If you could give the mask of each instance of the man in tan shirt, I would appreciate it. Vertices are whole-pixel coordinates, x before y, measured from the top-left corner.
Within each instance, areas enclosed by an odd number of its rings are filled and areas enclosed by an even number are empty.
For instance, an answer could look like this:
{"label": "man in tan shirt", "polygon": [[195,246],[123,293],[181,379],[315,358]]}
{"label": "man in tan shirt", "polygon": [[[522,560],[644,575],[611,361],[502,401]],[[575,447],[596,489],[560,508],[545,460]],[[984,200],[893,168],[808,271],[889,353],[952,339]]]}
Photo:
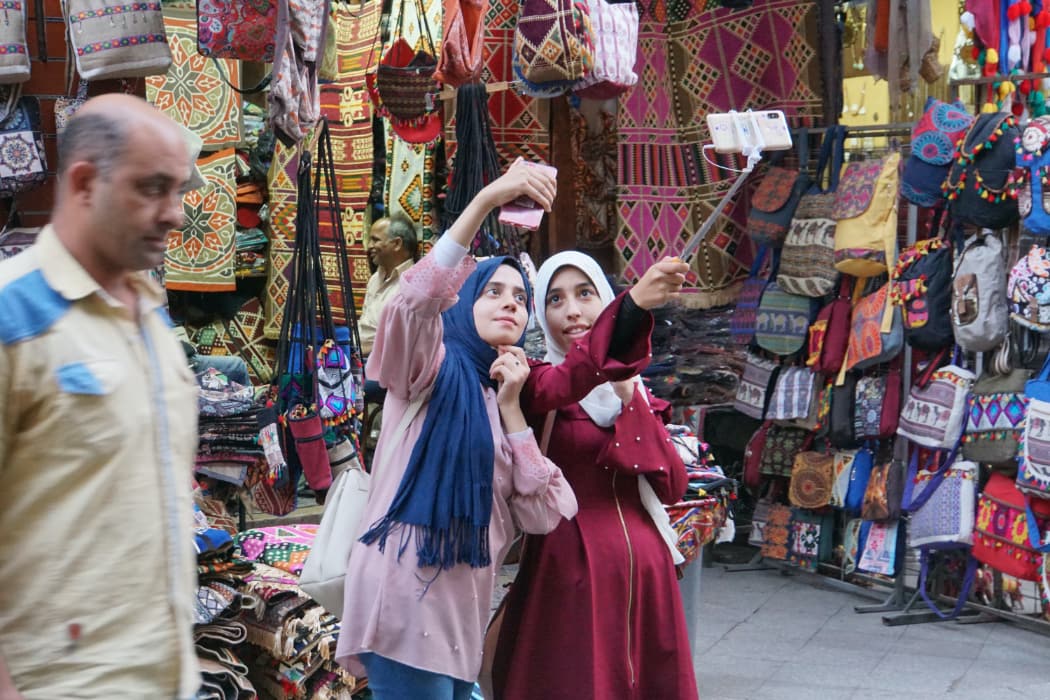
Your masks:
{"label": "man in tan shirt", "polygon": [[89,100],[69,123],[60,141],[55,205],[52,220],[31,248],[0,265],[0,533],[0,700],[55,700],[61,698],[125,700],[192,698],[201,683],[192,641],[195,561],[192,538],[191,472],[196,448],[197,389],[163,307],[164,291],[141,272],[163,263],[168,234],[183,223],[183,195],[189,188],[193,164],[178,126],[139,98],[109,93]]}
{"label": "man in tan shirt", "polygon": [[414,223],[403,214],[396,214],[392,217],[380,219],[374,222],[370,229],[368,253],[377,270],[368,281],[359,326],[363,355],[368,356],[371,352],[382,309],[396,293],[399,287],[401,274],[414,264],[418,247],[418,237]]}

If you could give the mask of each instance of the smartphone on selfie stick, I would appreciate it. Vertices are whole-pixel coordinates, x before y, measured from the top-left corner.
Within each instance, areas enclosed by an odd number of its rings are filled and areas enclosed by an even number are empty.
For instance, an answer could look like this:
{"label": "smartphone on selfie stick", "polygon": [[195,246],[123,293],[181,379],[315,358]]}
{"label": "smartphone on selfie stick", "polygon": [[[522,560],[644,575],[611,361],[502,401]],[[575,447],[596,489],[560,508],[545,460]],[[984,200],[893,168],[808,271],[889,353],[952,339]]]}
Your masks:
{"label": "smartphone on selfie stick", "polygon": [[745,112],[731,111],[727,113],[708,114],[706,118],[712,140],[711,144],[704,145],[703,150],[713,149],[717,154],[739,153],[747,157],[747,163],[730,189],[722,198],[698,231],[692,236],[678,257],[688,263],[722,212],[760,160],[763,151],[787,150],[792,147],[791,135],[783,111],[771,110],[755,112],[749,110]]}

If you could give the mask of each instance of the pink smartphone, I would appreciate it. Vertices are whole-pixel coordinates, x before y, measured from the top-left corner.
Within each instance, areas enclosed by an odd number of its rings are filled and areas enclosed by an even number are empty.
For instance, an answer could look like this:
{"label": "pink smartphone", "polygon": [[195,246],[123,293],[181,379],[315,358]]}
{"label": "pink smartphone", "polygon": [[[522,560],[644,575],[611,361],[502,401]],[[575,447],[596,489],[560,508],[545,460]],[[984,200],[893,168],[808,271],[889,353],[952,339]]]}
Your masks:
{"label": "pink smartphone", "polygon": [[[531,230],[538,229],[542,221],[544,210],[534,201],[526,196],[521,196],[512,202],[502,206],[499,215],[499,222]],[[548,169],[555,176],[558,171],[552,166],[541,163],[526,162],[528,166]]]}

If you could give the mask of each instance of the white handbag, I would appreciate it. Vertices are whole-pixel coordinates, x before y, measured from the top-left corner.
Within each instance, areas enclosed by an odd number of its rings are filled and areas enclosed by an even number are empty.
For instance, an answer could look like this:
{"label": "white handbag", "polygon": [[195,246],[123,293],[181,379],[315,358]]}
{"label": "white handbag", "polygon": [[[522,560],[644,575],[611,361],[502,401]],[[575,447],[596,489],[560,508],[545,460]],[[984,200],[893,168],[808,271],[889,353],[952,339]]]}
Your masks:
{"label": "white handbag", "polygon": [[[335,477],[327,495],[325,507],[311,550],[304,564],[299,583],[300,588],[335,617],[342,618],[344,599],[345,578],[352,548],[357,540],[370,489],[371,475],[363,470],[359,459],[355,457]],[[422,395],[410,403],[396,430],[396,437],[387,444],[394,445],[399,443],[411,422],[417,414],[425,399]]]}

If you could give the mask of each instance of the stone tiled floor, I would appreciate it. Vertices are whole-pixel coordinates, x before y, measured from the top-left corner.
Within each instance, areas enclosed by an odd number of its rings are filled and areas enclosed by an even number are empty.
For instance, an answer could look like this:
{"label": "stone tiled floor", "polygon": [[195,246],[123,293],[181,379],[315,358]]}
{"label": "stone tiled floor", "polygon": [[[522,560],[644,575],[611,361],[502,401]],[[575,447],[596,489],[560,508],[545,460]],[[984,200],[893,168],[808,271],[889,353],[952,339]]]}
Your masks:
{"label": "stone tiled floor", "polygon": [[955,700],[1050,699],[1050,638],[1001,622],[966,624],[948,622],[892,627],[884,625],[880,614],[857,614],[853,606],[872,604],[867,597],[812,586],[808,577],[785,575],[776,570],[729,572],[719,565],[700,571],[699,620],[697,625],[695,661],[702,700],[872,700],[910,698],[949,698]]}

